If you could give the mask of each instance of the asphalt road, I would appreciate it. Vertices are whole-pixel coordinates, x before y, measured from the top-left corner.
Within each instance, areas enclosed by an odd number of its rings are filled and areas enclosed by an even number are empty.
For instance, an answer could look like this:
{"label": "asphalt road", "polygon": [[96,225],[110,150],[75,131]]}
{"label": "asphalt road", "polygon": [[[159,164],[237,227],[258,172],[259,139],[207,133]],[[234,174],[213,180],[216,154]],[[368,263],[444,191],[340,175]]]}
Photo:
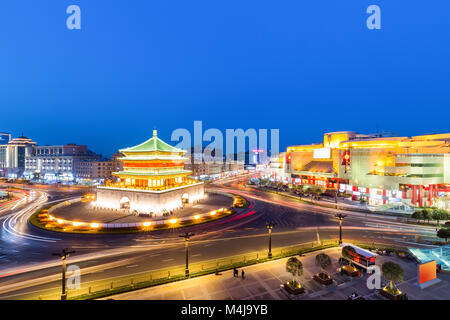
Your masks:
{"label": "asphalt road", "polygon": [[[195,233],[190,245],[190,259],[191,263],[267,249],[267,231],[265,226],[266,220],[274,223],[272,242],[274,248],[315,241],[338,238],[338,226],[334,215],[338,210],[315,206],[279,195],[246,188],[242,185],[243,179],[229,179],[222,184],[209,186],[213,189],[240,194],[248,199],[249,206],[232,216],[206,224],[179,229],[149,233],[139,233],[119,235],[76,235],[56,233],[40,230],[29,225],[27,219],[39,206],[47,203],[46,194],[51,192],[36,190],[29,202],[20,207],[0,216],[0,299],[13,299],[27,293],[60,286],[60,261],[51,255],[66,247],[77,251],[68,260],[69,265],[74,263],[81,268],[83,282],[87,282],[184,264],[184,243],[178,236],[187,231]],[[401,224],[395,218],[354,212],[345,212],[348,216],[344,221],[344,240],[348,239],[403,244],[413,243],[415,236],[434,236],[434,228]],[[79,196],[80,192],[76,190],[72,192],[52,192],[53,201]]]}

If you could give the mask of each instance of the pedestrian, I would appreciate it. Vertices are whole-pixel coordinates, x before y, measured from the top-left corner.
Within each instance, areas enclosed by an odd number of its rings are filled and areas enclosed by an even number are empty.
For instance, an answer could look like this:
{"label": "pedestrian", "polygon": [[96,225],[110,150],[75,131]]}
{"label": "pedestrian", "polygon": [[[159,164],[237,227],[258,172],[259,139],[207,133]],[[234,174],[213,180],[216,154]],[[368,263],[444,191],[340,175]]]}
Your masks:
{"label": "pedestrian", "polygon": [[241,275],[242,279],[246,278],[245,277],[245,273],[243,269],[242,268]]}
{"label": "pedestrian", "polygon": [[236,277],[238,276],[238,271],[235,266],[233,269],[233,276]]}

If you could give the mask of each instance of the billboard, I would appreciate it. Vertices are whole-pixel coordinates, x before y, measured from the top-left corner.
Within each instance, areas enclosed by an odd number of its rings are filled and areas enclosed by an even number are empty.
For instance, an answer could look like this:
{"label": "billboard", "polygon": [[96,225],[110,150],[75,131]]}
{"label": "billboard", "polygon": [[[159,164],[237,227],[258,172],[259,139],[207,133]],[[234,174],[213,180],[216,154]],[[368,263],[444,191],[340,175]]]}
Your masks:
{"label": "billboard", "polygon": [[437,261],[434,260],[421,264],[418,265],[418,281],[419,285],[427,282],[432,280],[436,278],[436,262]]}
{"label": "billboard", "polygon": [[313,150],[313,158],[316,159],[330,159],[331,157],[331,149],[329,148],[318,148]]}

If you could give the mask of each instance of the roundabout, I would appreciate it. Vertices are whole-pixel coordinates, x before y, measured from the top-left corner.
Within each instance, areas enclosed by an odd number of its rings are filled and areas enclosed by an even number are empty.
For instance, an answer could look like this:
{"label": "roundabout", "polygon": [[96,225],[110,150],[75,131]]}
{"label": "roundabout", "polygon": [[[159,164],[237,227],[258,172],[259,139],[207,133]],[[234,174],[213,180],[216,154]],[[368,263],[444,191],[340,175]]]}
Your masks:
{"label": "roundabout", "polygon": [[216,220],[231,215],[236,212],[236,208],[243,207],[241,197],[236,197],[227,193],[221,193],[209,192],[204,199],[200,200],[195,203],[187,204],[181,208],[177,209],[163,217],[153,217],[143,214],[134,214],[124,210],[99,208],[95,206],[94,201],[87,200],[86,197],[64,201],[50,207],[44,208],[34,213],[30,218],[30,223],[39,228],[51,231],[87,234],[100,234],[123,233],[146,232],[168,229],[173,229],[200,224]]}
{"label": "roundabout", "polygon": [[195,180],[191,176],[192,172],[184,169],[184,163],[189,159],[184,156],[186,151],[172,146],[159,139],[155,129],[151,138],[141,144],[119,150],[123,156],[117,159],[122,163],[122,170],[112,173],[114,177],[110,180],[105,181],[105,185],[97,186],[95,194],[89,193],[79,198],[62,201],[55,205],[41,209],[30,217],[30,223],[39,228],[51,231],[74,233],[100,234],[145,232],[168,229],[172,230],[177,228],[195,225],[219,219],[237,212],[234,208],[241,208],[245,207],[245,201],[240,197],[224,192],[213,192],[205,193],[203,182]]}

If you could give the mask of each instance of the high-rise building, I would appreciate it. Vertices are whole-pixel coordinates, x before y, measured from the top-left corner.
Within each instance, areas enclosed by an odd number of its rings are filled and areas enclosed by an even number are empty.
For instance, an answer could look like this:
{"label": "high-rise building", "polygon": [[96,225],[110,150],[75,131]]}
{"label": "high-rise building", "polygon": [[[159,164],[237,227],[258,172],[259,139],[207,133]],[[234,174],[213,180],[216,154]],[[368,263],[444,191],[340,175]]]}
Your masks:
{"label": "high-rise building", "polygon": [[65,145],[41,146],[36,146],[34,154],[27,156],[25,162],[25,168],[24,177],[31,180],[35,180],[47,182],[67,182],[76,180],[76,173],[75,169],[79,162],[92,161],[97,161],[102,157],[89,150],[86,145],[67,144]]}
{"label": "high-rise building", "polygon": [[[450,208],[450,134],[433,134],[409,137],[397,137],[377,135],[363,135],[350,131],[325,133],[323,142],[309,145],[300,145],[288,147],[283,160],[284,181],[292,184],[313,185],[328,189],[337,190],[351,194],[354,200],[365,200],[372,205],[381,205],[390,203],[401,202],[418,207],[437,205],[443,201],[448,203],[442,206]],[[275,166],[272,171],[273,176],[280,170]]]}
{"label": "high-rise building", "polygon": [[11,139],[11,134],[9,133],[0,132],[0,145],[4,145],[8,144]]}
{"label": "high-rise building", "polygon": [[101,183],[113,179],[113,172],[117,171],[117,166],[114,160],[104,160],[99,160],[91,161],[87,160],[75,162],[75,174],[77,182],[83,183],[84,182],[97,182]]}
{"label": "high-rise building", "polygon": [[16,179],[22,177],[23,173],[25,169],[25,161],[26,157],[31,156],[34,151],[35,142],[28,138],[23,136],[10,140],[10,134],[4,134],[3,136],[4,142],[7,138],[9,141],[5,144],[0,145],[0,176],[5,177],[12,179]]}

